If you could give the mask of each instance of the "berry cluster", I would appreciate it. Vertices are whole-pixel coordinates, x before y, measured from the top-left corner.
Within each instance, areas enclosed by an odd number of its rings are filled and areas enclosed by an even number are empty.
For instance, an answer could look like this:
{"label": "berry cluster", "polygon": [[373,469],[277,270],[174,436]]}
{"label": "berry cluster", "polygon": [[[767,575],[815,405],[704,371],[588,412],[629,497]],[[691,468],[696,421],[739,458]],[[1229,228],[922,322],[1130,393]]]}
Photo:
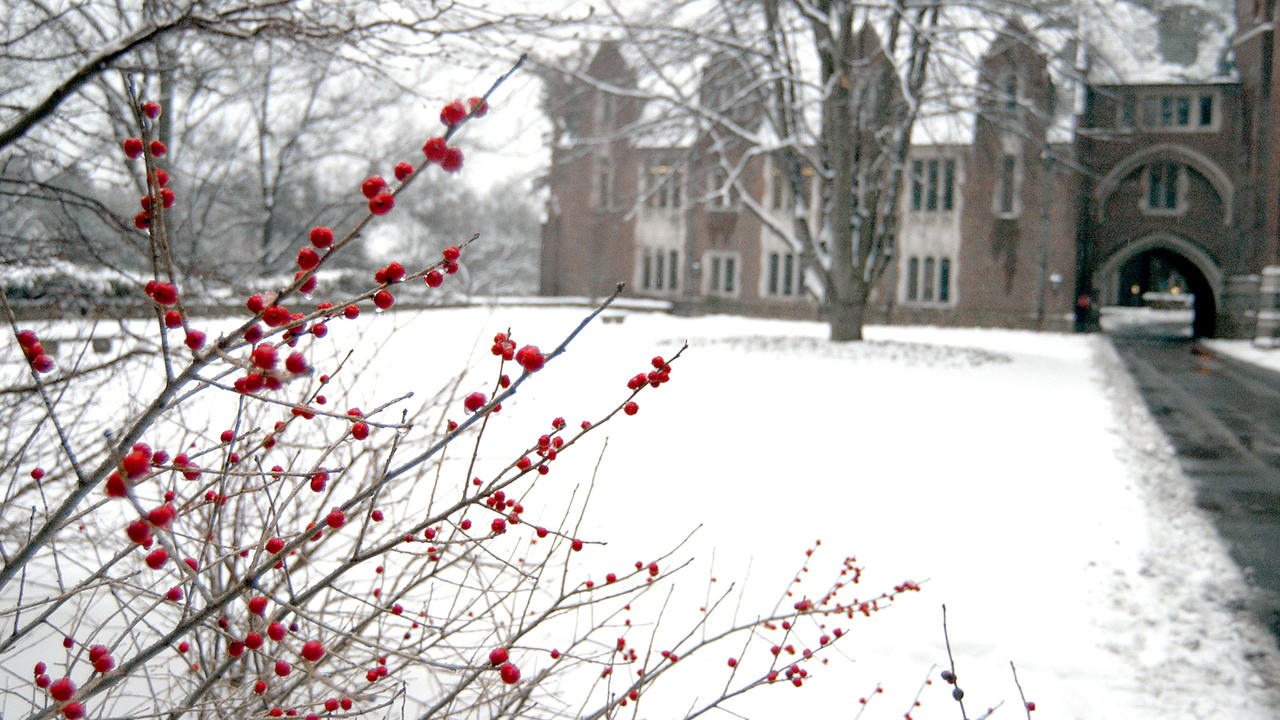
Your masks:
{"label": "berry cluster", "polygon": [[17,338],[19,345],[32,369],[39,373],[46,373],[52,371],[56,365],[53,358],[46,353],[36,333],[30,330],[25,330],[18,333]]}

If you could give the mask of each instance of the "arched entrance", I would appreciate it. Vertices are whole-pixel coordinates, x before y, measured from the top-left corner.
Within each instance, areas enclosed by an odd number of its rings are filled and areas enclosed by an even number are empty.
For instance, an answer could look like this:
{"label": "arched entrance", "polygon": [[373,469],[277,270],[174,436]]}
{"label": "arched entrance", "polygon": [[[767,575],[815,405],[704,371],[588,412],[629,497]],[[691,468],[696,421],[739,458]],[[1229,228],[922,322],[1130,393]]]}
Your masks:
{"label": "arched entrance", "polygon": [[1223,274],[1211,257],[1194,244],[1170,233],[1153,233],[1127,245],[1108,258],[1093,275],[1093,295],[1103,305],[1134,304],[1134,295],[1140,303],[1144,297],[1150,298],[1149,292],[1178,296],[1179,292],[1161,293],[1157,291],[1180,287],[1182,293],[1191,296],[1191,332],[1194,337],[1214,337],[1219,303],[1224,286]]}

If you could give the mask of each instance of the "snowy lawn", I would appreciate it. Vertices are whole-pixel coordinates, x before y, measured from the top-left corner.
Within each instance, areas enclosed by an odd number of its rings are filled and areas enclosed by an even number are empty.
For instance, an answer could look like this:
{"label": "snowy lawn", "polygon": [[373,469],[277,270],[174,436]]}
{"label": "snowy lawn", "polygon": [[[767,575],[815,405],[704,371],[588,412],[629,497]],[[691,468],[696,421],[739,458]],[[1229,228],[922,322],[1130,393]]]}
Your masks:
{"label": "snowy lawn", "polygon": [[[823,593],[845,555],[857,555],[867,599],[909,578],[924,585],[884,612],[837,623],[851,632],[800,690],[780,682],[732,706],[747,718],[851,718],[878,682],[883,688],[862,717],[901,718],[933,664],[933,678],[912,718],[956,718],[950,688],[935,679],[945,662],[940,607],[947,604],[952,649],[971,718],[1004,700],[996,717],[1023,717],[1009,667],[1012,660],[1039,719],[1273,718],[1280,714],[1280,662],[1273,639],[1242,610],[1248,590],[1208,522],[1194,508],[1190,487],[1107,344],[1098,337],[910,327],[869,328],[870,342],[842,347],[826,342],[821,324],[720,317],[686,318],[626,311],[624,323],[590,325],[566,354],[533,377],[494,420],[482,459],[497,466],[562,414],[571,424],[598,417],[626,395],[625,382],[657,353],[670,358],[686,339],[690,347],[674,367],[671,383],[639,395],[640,413],[611,425],[580,537],[608,542],[573,555],[573,576],[596,578],[656,555],[698,530],[674,557],[694,560],[676,575],[676,588],[652,649],[670,648],[677,630],[689,627],[709,597],[735,586],[727,607],[746,619],[771,610],[797,575],[796,596]],[[586,313],[574,308],[499,307],[411,312],[330,325],[334,339],[378,356],[377,370],[361,370],[352,404],[376,405],[409,390],[429,394],[467,362],[478,373],[463,381],[462,393],[491,386],[489,342],[497,330],[550,350]],[[604,442],[598,436],[563,457],[539,484],[542,507],[528,508],[528,523],[544,512],[559,518],[571,488],[586,490]],[[682,709],[715,696],[728,676],[727,655],[691,667],[640,711],[640,717],[666,718],[678,694]],[[638,625],[657,616],[662,598],[654,595],[637,604],[632,616]],[[763,660],[771,639],[764,637],[742,656]],[[823,543],[801,574],[805,551],[819,538]],[[524,672],[531,677],[540,660],[528,658]]]}
{"label": "snowy lawn", "polygon": [[[742,614],[769,611],[817,538],[823,543],[801,588],[820,594],[841,557],[857,554],[870,597],[908,578],[927,583],[890,610],[849,624],[854,634],[833,661],[802,689],[771,687],[737,708],[752,718],[848,717],[878,682],[885,690],[867,711],[870,717],[901,717],[932,663],[945,664],[940,605],[947,603],[952,644],[970,712],[1006,700],[1000,716],[1020,716],[1008,661],[1013,660],[1039,718],[1275,718],[1279,710],[1274,642],[1241,608],[1247,589],[1208,522],[1193,507],[1191,491],[1111,350],[1099,337],[927,328],[871,328],[867,344],[843,347],[825,342],[823,325],[726,317],[683,318],[632,312],[622,324],[592,325],[566,354],[529,382],[508,413],[514,437],[528,437],[554,415],[590,419],[623,395],[625,380],[656,353],[670,357],[682,340],[691,343],[666,386],[640,396],[640,413],[613,426],[582,535],[610,543],[576,557],[586,575],[597,577],[680,541],[692,528],[701,527],[678,555],[697,559],[677,580],[688,606],[663,620],[674,631],[708,595],[708,577],[748,579]],[[583,314],[571,309],[498,308],[422,314],[412,325],[482,352],[491,333],[511,327],[518,341],[551,347]],[[935,682],[912,717],[955,717],[948,689]],[[581,453],[542,482],[588,483],[595,455]],[[687,677],[684,692],[708,697],[729,671],[718,659],[706,680]],[[394,348],[417,333],[407,332],[382,353],[383,358],[414,355]]]}

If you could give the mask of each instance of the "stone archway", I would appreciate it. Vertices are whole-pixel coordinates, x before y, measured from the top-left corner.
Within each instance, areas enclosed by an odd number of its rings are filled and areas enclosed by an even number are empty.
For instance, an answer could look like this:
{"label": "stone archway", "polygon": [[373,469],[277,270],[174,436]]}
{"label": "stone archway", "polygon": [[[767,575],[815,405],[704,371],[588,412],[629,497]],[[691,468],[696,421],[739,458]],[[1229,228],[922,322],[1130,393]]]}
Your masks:
{"label": "stone archway", "polygon": [[1192,331],[1195,337],[1214,337],[1218,321],[1218,311],[1225,286],[1225,276],[1214,260],[1199,247],[1184,239],[1170,233],[1159,232],[1148,235],[1129,243],[1106,259],[1092,275],[1093,296],[1105,302],[1114,294],[1113,288],[1120,270],[1125,264],[1145,254],[1158,256],[1185,278],[1194,297]]}

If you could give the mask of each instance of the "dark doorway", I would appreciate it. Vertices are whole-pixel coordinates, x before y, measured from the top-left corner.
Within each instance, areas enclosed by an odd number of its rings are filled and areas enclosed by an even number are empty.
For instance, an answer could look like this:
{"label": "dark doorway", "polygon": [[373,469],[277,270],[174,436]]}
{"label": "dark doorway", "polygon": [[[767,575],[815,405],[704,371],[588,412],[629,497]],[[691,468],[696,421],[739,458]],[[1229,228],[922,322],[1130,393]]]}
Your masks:
{"label": "dark doorway", "polygon": [[1114,304],[1122,308],[1140,309],[1148,314],[1133,311],[1127,315],[1126,332],[1140,332],[1144,334],[1201,337],[1213,337],[1215,333],[1217,309],[1213,288],[1196,265],[1175,251],[1160,246],[1136,254],[1125,262],[1115,273]]}

